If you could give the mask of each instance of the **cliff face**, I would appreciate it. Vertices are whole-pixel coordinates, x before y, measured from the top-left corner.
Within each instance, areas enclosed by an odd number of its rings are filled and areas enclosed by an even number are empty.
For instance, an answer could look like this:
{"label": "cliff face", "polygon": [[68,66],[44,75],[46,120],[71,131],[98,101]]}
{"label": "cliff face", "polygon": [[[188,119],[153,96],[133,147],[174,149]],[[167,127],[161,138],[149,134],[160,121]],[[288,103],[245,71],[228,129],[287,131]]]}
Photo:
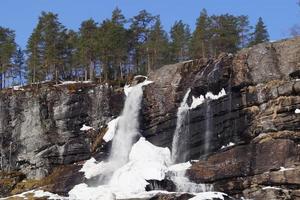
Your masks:
{"label": "cliff face", "polygon": [[[215,190],[224,192],[233,196],[260,199],[293,199],[300,198],[300,114],[296,114],[295,110],[300,107],[300,38],[267,44],[262,44],[240,51],[236,55],[224,54],[215,60],[205,59],[196,60],[165,66],[149,74],[149,79],[154,82],[144,88],[144,95],[141,112],[140,126],[142,135],[156,145],[171,147],[173,136],[177,121],[176,113],[184,95],[191,89],[187,102],[190,106],[195,99],[210,92],[217,95],[221,90],[226,90],[226,95],[214,100],[207,101],[189,110],[187,125],[189,129],[187,150],[189,159],[197,160],[187,173],[189,178],[198,183],[210,183],[214,185]],[[122,90],[100,85],[78,83],[56,86],[28,87],[21,91],[3,91],[0,96],[1,170],[19,171],[0,175],[0,196],[19,192],[23,190],[46,185],[45,189],[65,195],[73,185],[81,182],[83,178],[78,171],[80,167],[77,163],[93,156],[100,159],[108,152],[109,145],[101,140],[106,130],[106,123],[119,114],[123,106],[124,95]],[[25,178],[42,179],[43,183],[34,183],[26,186],[20,181]],[[96,129],[86,132],[79,130],[85,124]]]}
{"label": "cliff face", "polygon": [[[296,108],[300,108],[300,38],[268,44],[261,44],[249,49],[245,49],[234,55],[222,55],[216,60],[200,60],[166,66],[151,74],[150,78],[155,82],[146,89],[145,97],[143,132],[146,137],[155,144],[161,146],[171,146],[172,138],[176,125],[176,110],[186,91],[191,87],[190,104],[192,98],[204,95],[209,91],[217,94],[223,87],[226,91],[226,95],[220,98],[200,105],[189,112],[189,142],[188,147],[189,159],[199,159],[187,173],[190,178],[199,183],[213,183],[216,190],[223,191],[234,196],[258,199],[291,199],[299,198],[300,178],[300,115],[295,113]],[[209,127],[210,141],[208,153],[205,149],[207,145],[206,132]]]}
{"label": "cliff face", "polygon": [[[107,86],[84,84],[75,84],[71,85],[51,86],[44,86],[41,88],[27,88],[21,91],[4,91],[0,97],[0,121],[1,143],[1,166],[3,170],[19,170],[28,176],[27,178],[41,179],[50,173],[54,167],[69,164],[88,159],[91,155],[91,138],[84,131],[80,131],[81,127],[85,124],[93,127],[97,131],[109,121],[113,115],[118,115],[122,106],[123,99],[123,94],[116,92],[111,88]],[[117,100],[111,101],[113,99]]]}

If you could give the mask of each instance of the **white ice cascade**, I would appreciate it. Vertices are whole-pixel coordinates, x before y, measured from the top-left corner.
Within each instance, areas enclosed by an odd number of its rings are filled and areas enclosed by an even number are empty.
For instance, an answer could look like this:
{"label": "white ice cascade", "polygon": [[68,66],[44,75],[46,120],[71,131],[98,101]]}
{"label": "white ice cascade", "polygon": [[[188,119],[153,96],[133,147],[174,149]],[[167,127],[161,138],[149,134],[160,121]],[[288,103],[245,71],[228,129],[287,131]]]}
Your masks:
{"label": "white ice cascade", "polygon": [[152,82],[147,80],[143,82],[131,87],[126,98],[123,109],[122,113],[119,118],[117,124],[116,132],[112,142],[111,152],[104,167],[104,175],[99,182],[103,184],[108,181],[108,179],[114,171],[127,163],[130,151],[133,144],[139,135],[139,115],[143,93],[142,87]]}
{"label": "white ice cascade", "polygon": [[189,129],[189,123],[188,125],[189,119],[189,110],[190,108],[187,103],[188,98],[191,91],[191,89],[188,89],[178,109],[177,114],[177,119],[176,128],[173,136],[172,147],[172,153],[171,158],[173,163],[185,162],[187,158],[188,154],[188,149]]}

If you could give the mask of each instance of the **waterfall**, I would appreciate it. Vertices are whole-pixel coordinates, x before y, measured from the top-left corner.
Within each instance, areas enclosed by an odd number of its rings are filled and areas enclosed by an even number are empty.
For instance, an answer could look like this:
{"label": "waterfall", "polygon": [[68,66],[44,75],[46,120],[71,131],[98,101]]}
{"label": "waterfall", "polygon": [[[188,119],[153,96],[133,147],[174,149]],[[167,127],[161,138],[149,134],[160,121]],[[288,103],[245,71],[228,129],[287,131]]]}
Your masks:
{"label": "waterfall", "polygon": [[205,136],[204,143],[205,141],[204,146],[204,152],[206,155],[209,151],[210,147],[210,143],[212,132],[212,118],[210,101],[208,99],[204,102],[206,103],[205,122]]}
{"label": "waterfall", "polygon": [[128,90],[122,113],[118,120],[116,132],[112,142],[112,146],[111,148],[110,155],[107,160],[103,165],[103,170],[102,168],[103,173],[99,179],[99,183],[103,184],[108,182],[114,171],[127,163],[130,151],[133,144],[139,135],[139,115],[143,93],[142,87],[152,82],[147,80],[134,86],[130,87],[130,91]]}
{"label": "waterfall", "polygon": [[178,109],[177,114],[177,121],[172,143],[172,158],[171,158],[173,163],[184,162],[186,161],[188,154],[188,150],[189,130],[189,109],[190,109],[187,103],[188,98],[191,91],[191,89],[188,89]]}

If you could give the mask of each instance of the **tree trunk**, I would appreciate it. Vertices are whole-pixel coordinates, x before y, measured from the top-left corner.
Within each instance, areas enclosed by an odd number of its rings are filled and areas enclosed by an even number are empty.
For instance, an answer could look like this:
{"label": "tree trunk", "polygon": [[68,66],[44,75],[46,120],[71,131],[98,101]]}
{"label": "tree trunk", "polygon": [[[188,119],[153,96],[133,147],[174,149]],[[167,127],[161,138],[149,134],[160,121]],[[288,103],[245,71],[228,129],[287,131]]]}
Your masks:
{"label": "tree trunk", "polygon": [[91,59],[89,67],[90,73],[90,81],[94,81],[94,63]]}
{"label": "tree trunk", "polygon": [[57,65],[55,65],[55,83],[58,84],[58,72]]}
{"label": "tree trunk", "polygon": [[151,68],[150,57],[149,50],[147,47],[147,72],[148,74],[151,70]]}
{"label": "tree trunk", "polygon": [[88,72],[86,68],[85,69],[85,76],[84,80],[87,81],[88,79]]}
{"label": "tree trunk", "polygon": [[205,47],[204,42],[203,40],[201,44],[202,46],[202,57],[205,58]]}

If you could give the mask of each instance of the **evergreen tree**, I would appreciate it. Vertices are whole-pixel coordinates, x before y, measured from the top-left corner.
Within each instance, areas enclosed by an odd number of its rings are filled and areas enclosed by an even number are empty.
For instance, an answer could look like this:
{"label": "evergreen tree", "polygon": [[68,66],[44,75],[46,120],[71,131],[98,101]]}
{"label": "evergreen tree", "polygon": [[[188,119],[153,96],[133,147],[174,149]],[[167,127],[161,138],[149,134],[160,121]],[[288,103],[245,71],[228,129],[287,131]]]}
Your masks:
{"label": "evergreen tree", "polygon": [[113,10],[111,19],[112,23],[120,26],[124,26],[124,25],[127,21],[124,15],[123,15],[121,10],[117,7]]}
{"label": "evergreen tree", "polygon": [[97,55],[97,46],[98,48],[97,39],[97,30],[98,30],[96,22],[92,19],[90,19],[83,22],[82,23],[79,31],[78,48],[80,60],[80,64],[84,67],[85,73],[85,80],[88,80],[88,71],[89,73],[89,79],[92,80],[94,79],[95,66]]}
{"label": "evergreen tree", "polygon": [[257,25],[256,23],[255,29],[252,35],[252,39],[250,45],[251,46],[261,43],[269,41],[269,35],[266,27],[261,17],[258,20]]}
{"label": "evergreen tree", "polygon": [[130,55],[131,53],[131,58],[134,62],[133,64],[136,68],[135,72],[142,74],[142,73],[146,73],[146,65],[148,58],[146,42],[148,41],[149,37],[150,31],[156,21],[157,17],[152,15],[145,10],[141,10],[138,15],[134,16],[131,20],[130,31],[130,38],[131,50]]}
{"label": "evergreen tree", "polygon": [[27,59],[27,63],[29,71],[28,73],[30,80],[31,83],[36,83],[34,82],[44,80],[44,74],[42,71],[42,60],[43,58],[41,50],[41,35],[40,26],[37,26],[34,30],[30,37],[27,43],[27,54],[28,58]]}
{"label": "evergreen tree", "polygon": [[0,27],[0,89],[1,89],[6,86],[6,81],[5,79],[7,71],[12,67],[12,59],[14,54],[16,50],[15,35],[14,31],[11,30],[6,28]]}
{"label": "evergreen tree", "polygon": [[150,31],[149,36],[149,37],[146,43],[147,61],[147,71],[148,73],[152,70],[156,69],[162,65],[167,63],[169,61],[168,57],[169,50],[168,37],[166,32],[164,31],[159,17],[158,16],[155,23],[153,26]]}
{"label": "evergreen tree", "polygon": [[188,47],[191,35],[189,26],[186,24],[185,24],[180,20],[181,21],[176,21],[172,27],[171,26],[170,37],[171,41],[170,44],[170,53],[171,61],[174,62],[178,62],[189,59],[188,58],[189,52]]}
{"label": "evergreen tree", "polygon": [[128,46],[127,39],[127,32],[123,25],[111,20],[105,20],[101,25],[99,30],[99,34],[98,36],[99,40],[100,58],[103,68],[104,77],[106,81],[110,78],[112,78],[116,80],[118,76],[121,76],[121,71],[120,66],[124,63],[126,59]]}
{"label": "evergreen tree", "polygon": [[13,79],[12,82],[13,85],[17,84],[20,85],[24,85],[26,81],[27,77],[27,65],[26,67],[25,62],[24,51],[19,47],[18,47],[13,59],[13,66],[11,70],[11,75]]}
{"label": "evergreen tree", "polygon": [[219,53],[224,52],[228,52],[232,53],[236,52],[239,48],[240,44],[240,35],[239,22],[239,18],[232,15],[226,14],[224,15],[217,16],[215,15],[211,16],[212,22],[212,36],[211,38],[213,46],[213,56],[217,56]]}
{"label": "evergreen tree", "polygon": [[60,55],[61,51],[60,47],[61,39],[64,28],[58,20],[58,15],[50,12],[42,12],[39,18],[38,25],[34,30],[28,42],[27,49],[28,54],[29,52],[29,65],[33,70],[33,82],[36,82],[37,71],[39,71],[38,79],[42,80],[50,78],[54,79],[58,82],[59,72],[59,65],[61,64]]}
{"label": "evergreen tree", "polygon": [[207,57],[211,54],[210,53],[209,47],[211,46],[210,41],[212,34],[210,28],[211,30],[211,20],[207,13],[208,12],[204,9],[203,9],[200,14],[199,18],[197,20],[196,24],[196,28],[192,35],[190,49],[191,56],[194,58],[203,57]]}
{"label": "evergreen tree", "polygon": [[60,74],[63,80],[74,80],[79,78],[79,73],[78,75],[80,68],[79,61],[79,57],[77,48],[78,40],[78,35],[75,31],[71,30],[64,30],[62,34],[61,35],[61,40],[59,44],[60,54],[60,58],[59,60],[63,63],[59,63],[62,68]]}
{"label": "evergreen tree", "polygon": [[250,25],[248,16],[242,15],[240,16],[238,16],[238,27],[240,38],[240,47],[243,48],[247,47],[249,44],[251,39],[250,37],[250,33],[249,33],[252,28]]}

